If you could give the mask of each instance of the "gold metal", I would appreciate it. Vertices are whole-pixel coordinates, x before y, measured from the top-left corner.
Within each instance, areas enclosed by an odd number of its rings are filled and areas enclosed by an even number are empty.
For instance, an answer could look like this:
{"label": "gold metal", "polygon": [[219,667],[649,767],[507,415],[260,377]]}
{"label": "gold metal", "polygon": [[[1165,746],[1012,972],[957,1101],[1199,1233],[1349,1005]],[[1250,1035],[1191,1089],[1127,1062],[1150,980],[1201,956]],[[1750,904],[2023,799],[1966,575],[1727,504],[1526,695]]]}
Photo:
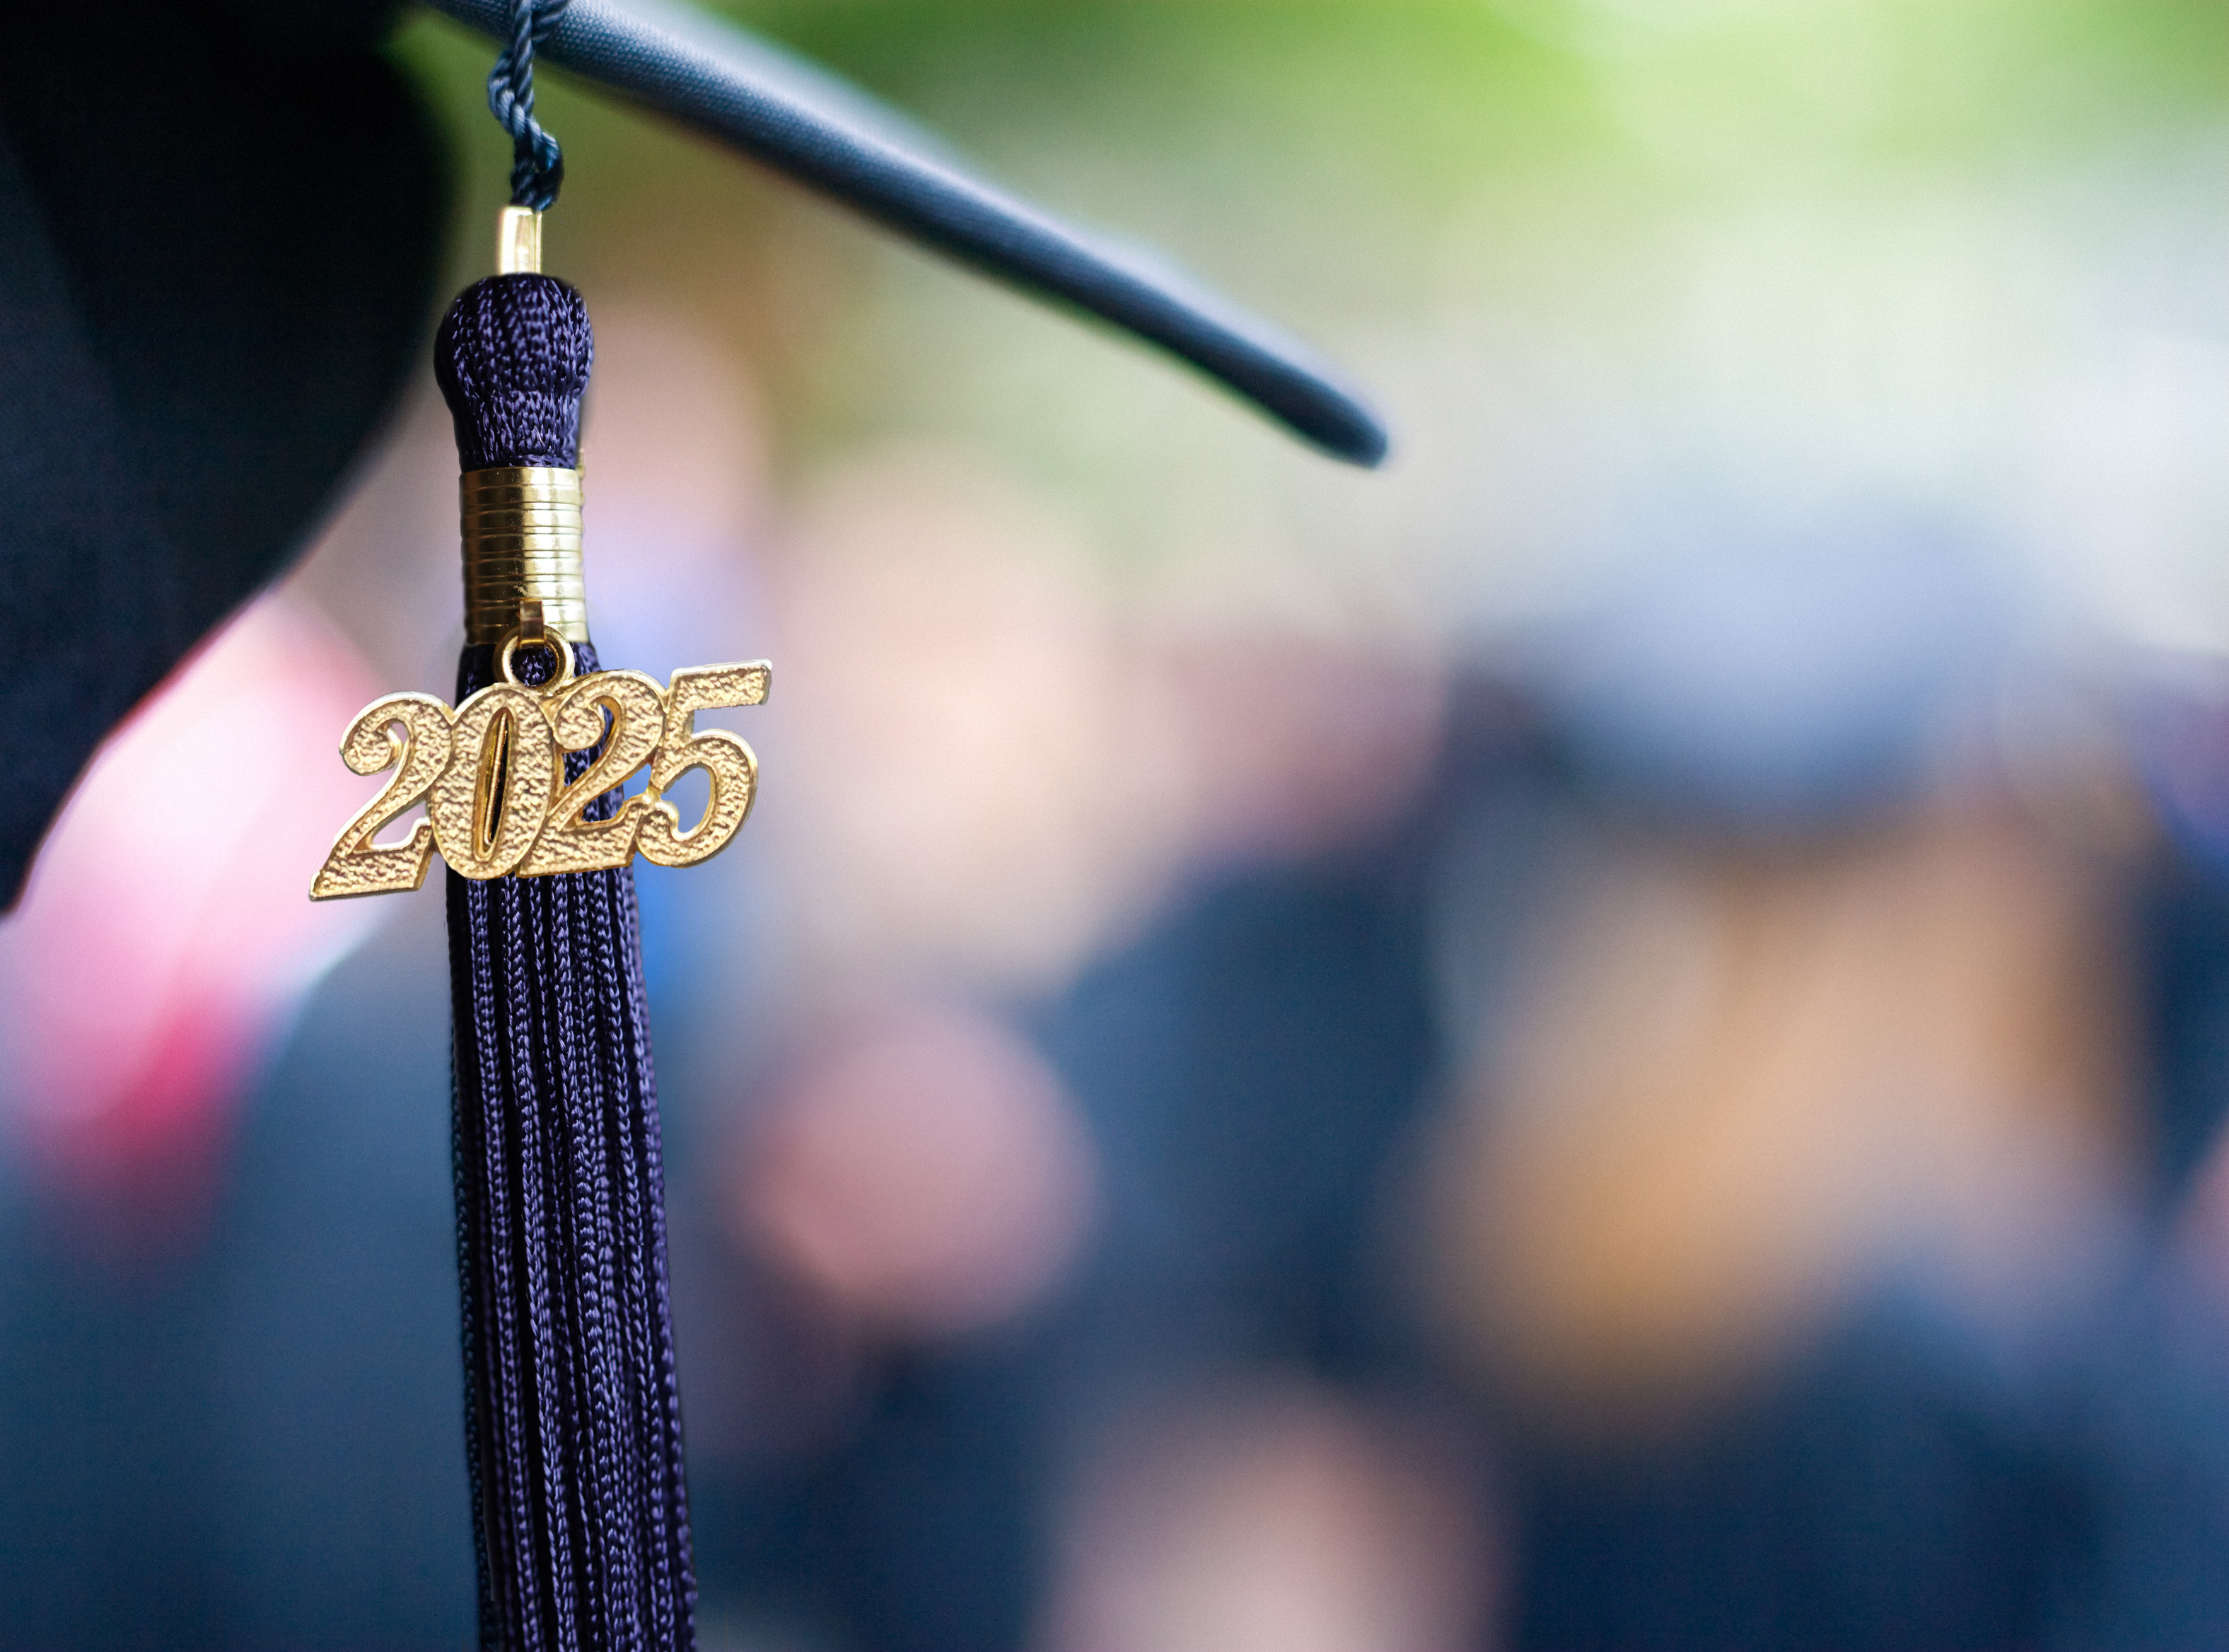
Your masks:
{"label": "gold metal", "polygon": [[556,744],[540,697],[530,689],[502,683],[473,693],[458,710],[454,726],[452,762],[433,785],[427,802],[435,841],[446,865],[467,878],[483,880],[511,873],[524,859],[539,835],[555,786]]}
{"label": "gold metal", "polygon": [[[693,718],[697,710],[755,705],[764,702],[770,685],[770,665],[764,661],[677,671],[665,700],[665,736],[652,759],[647,793],[655,805],[644,821],[637,844],[640,854],[655,864],[677,867],[701,864],[723,850],[741,828],[755,799],[757,761],[750,745],[725,730],[695,730]],[[662,800],[662,794],[691,768],[703,768],[713,785],[705,814],[696,827],[683,832],[677,807]]]}
{"label": "gold metal", "polygon": [[[499,681],[452,709],[426,694],[394,694],[371,704],[352,723],[340,749],[344,762],[360,775],[395,770],[393,778],[341,832],[309,891],[313,901],[421,888],[436,848],[452,870],[472,880],[625,867],[638,852],[658,865],[691,866],[718,854],[741,829],[756,797],[757,761],[748,744],[728,731],[694,728],[697,711],[760,704],[768,694],[771,668],[765,660],[678,671],[666,690],[638,672],[578,673],[575,646],[588,642],[582,557],[581,477],[576,469],[500,466],[466,473],[459,479],[466,633],[470,644],[497,646]],[[499,217],[498,266],[504,274],[540,270],[540,214],[508,207]],[[688,831],[663,794],[692,768],[706,771],[711,793],[703,817]],[[514,657],[524,646],[555,646],[562,670],[543,685],[521,684]],[[587,807],[646,766],[649,783],[605,820],[587,820]],[[376,843],[377,831],[422,800],[427,813],[399,843]],[[601,749],[577,779],[566,780],[566,755]]]}
{"label": "gold metal", "polygon": [[[576,659],[570,644],[562,636],[553,632],[541,632],[538,611],[536,616],[536,634],[530,634],[524,620],[504,640],[498,656],[498,671],[505,683],[518,686],[536,686],[524,684],[512,669],[516,653],[522,646],[550,646],[560,655],[561,672],[539,687],[545,693],[564,686],[576,675]],[[539,604],[521,604],[523,609],[530,606],[538,609]]]}
{"label": "gold metal", "polygon": [[[395,777],[344,830],[310,890],[315,900],[418,889],[436,847],[452,869],[472,880],[624,867],[636,852],[661,865],[696,865],[721,852],[743,826],[756,796],[757,762],[748,744],[724,730],[695,730],[697,711],[761,704],[769,692],[771,665],[763,660],[678,671],[665,691],[644,673],[620,671],[575,676],[576,662],[566,638],[553,630],[542,641],[558,647],[564,673],[538,688],[518,684],[511,668],[531,615],[514,606],[515,626],[503,638],[498,665],[506,679],[472,695],[455,711],[433,696],[396,693],[373,703],[352,723],[340,750],[350,768],[366,776],[395,768]],[[663,794],[691,768],[704,768],[712,785],[704,818],[687,832]],[[586,806],[647,766],[650,783],[607,820],[587,820]],[[400,844],[376,844],[376,832],[422,800],[428,813]],[[602,743],[604,750],[577,780],[565,781],[564,756]]]}
{"label": "gold metal", "polygon": [[467,472],[459,479],[466,639],[472,644],[498,644],[521,625],[524,604],[539,604],[540,624],[572,644],[589,641],[582,551],[582,493],[580,471],[547,467],[500,467]]}
{"label": "gold metal", "polygon": [[[646,794],[625,799],[612,819],[591,821],[582,818],[585,807],[652,759],[664,736],[666,723],[663,699],[656,680],[639,672],[616,670],[581,678],[556,701],[545,699],[560,754],[560,787],[536,845],[517,871],[521,877],[626,866],[635,853],[638,832],[655,803]],[[565,784],[561,777],[563,752],[589,750],[601,743],[605,749],[578,779]]]}
{"label": "gold metal", "polygon": [[539,273],[542,268],[542,214],[530,209],[508,205],[499,212],[496,263],[498,273]]}
{"label": "gold metal", "polygon": [[419,800],[450,765],[453,746],[451,710],[444,702],[424,694],[401,693],[385,697],[364,709],[351,724],[340,747],[343,761],[356,773],[368,776],[394,768],[395,778],[344,828],[311,888],[312,900],[342,898],[417,889],[422,885],[434,846],[431,826],[421,819],[400,845],[377,845],[372,840],[379,829]]}

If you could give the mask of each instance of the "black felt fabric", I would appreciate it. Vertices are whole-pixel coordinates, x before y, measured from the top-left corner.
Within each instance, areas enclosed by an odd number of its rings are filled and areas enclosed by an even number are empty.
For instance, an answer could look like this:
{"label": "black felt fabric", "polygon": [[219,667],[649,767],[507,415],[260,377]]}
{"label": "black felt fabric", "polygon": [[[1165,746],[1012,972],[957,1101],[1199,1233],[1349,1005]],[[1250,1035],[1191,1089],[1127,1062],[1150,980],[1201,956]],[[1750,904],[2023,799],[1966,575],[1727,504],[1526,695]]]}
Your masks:
{"label": "black felt fabric", "polygon": [[15,783],[0,790],[0,901],[11,904],[52,815],[100,739],[209,630],[282,569],[312,530],[402,384],[430,312],[446,197],[446,169],[414,93],[376,50],[395,8],[362,1],[318,5],[119,3],[12,8],[0,68],[0,612],[9,641],[0,658],[0,743]]}

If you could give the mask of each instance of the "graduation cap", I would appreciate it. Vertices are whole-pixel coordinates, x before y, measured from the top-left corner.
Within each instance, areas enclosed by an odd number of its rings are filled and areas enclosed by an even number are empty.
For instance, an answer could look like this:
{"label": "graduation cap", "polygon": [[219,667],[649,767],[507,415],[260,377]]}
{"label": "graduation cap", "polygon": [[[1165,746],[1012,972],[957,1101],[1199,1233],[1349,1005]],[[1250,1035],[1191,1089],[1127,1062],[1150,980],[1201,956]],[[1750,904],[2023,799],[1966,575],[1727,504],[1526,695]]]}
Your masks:
{"label": "graduation cap", "polygon": [[[806,65],[694,14],[588,0],[435,0],[440,10],[504,41],[490,102],[516,140],[514,260],[453,303],[435,340],[436,370],[458,428],[467,611],[457,709],[415,693],[376,701],[343,738],[350,767],[395,779],[343,833],[312,889],[318,898],[418,888],[438,843],[446,875],[455,1023],[453,1138],[469,1457],[484,1648],[691,1649],[694,1578],[665,1265],[658,1115],[630,858],[695,865],[733,836],[756,788],[755,758],[730,733],[692,730],[695,709],[756,704],[770,681],[764,662],[676,672],[670,688],[595,658],[581,577],[578,411],[594,352],[585,305],[525,253],[562,174],[558,148],[531,119],[536,56],[710,135],[983,273],[1113,324],[1202,370],[1333,456],[1374,465],[1387,440],[1367,406],[1301,345],[1144,255],[1066,226],[972,177],[897,117]],[[0,796],[0,889],[16,890],[55,807],[101,737],[196,642],[284,565],[371,434],[417,351],[446,212],[438,156],[407,88],[373,49],[393,14],[383,5],[132,2],[107,10],[50,5],[21,20],[0,74],[0,578],[9,601],[0,698],[18,784]],[[700,823],[685,830],[662,791],[693,767],[712,782]],[[375,842],[387,799],[422,796],[430,816],[397,843]],[[629,765],[649,770],[647,790],[621,798]]]}
{"label": "graduation cap", "polygon": [[[293,556],[391,405],[421,341],[448,212],[442,158],[423,108],[377,48],[399,10],[383,1],[119,0],[103,7],[48,4],[19,10],[0,62],[0,576],[9,642],[0,662],[0,710],[15,784],[0,791],[0,899],[13,903],[47,826],[103,736],[191,649]],[[976,177],[892,110],[742,31],[676,6],[572,0],[539,38],[540,58],[692,128],[982,273],[1129,332],[1208,375],[1328,454],[1368,466],[1384,456],[1387,434],[1361,395],[1306,346],[1143,252],[1071,227]],[[437,9],[500,40],[511,29],[506,0],[435,0]]]}

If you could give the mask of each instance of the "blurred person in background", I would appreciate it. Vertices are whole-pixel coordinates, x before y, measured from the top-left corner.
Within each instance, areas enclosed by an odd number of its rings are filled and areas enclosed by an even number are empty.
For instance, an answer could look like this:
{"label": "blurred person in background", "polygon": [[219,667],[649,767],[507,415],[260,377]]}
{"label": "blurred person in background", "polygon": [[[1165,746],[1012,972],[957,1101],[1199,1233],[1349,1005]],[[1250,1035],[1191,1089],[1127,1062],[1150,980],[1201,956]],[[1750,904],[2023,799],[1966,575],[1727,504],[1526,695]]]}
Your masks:
{"label": "blurred person in background", "polygon": [[[1468,685],[1437,775],[1410,813],[1335,852],[1211,879],[1179,915],[1026,1023],[1087,1120],[1101,1167],[1095,1239],[1069,1282],[997,1330],[896,1318],[820,1262],[843,1241],[785,1231],[786,1198],[897,1269],[928,1253],[890,1213],[896,1186],[917,1206],[950,1150],[853,1149],[891,1162],[878,1199],[798,1164],[796,1107],[835,1132],[861,1102],[785,1097],[747,1171],[749,1248],[854,1340],[851,1416],[839,1444],[761,1454],[733,1597],[859,1645],[1249,1646],[2184,1645],[2207,1642],[2229,1612],[2213,1552],[2229,1525],[2229,1341],[2184,1207],[2222,1099],[2225,897],[2200,858],[2156,825],[2105,709],[2027,672],[2002,603],[1943,536],[1876,520],[1836,533],[1802,575],[1680,576],[1559,632],[1532,681]],[[916,1065],[885,1057],[882,1121],[934,1134],[984,1112],[942,1102],[928,1074],[966,1070],[918,1038]],[[1049,1158],[1015,1120],[1000,1181],[1010,1199]]]}
{"label": "blurred person in background", "polygon": [[[771,655],[785,686],[748,731],[768,776],[751,834],[688,887],[643,872],[706,1647],[1009,1649],[2189,1645],[2221,1640],[2229,1479],[2217,1123],[2229,1087],[2229,800],[2219,685],[2229,389],[2220,19],[2167,0],[1950,10],[1912,0],[1701,3],[784,5],[736,14],[868,82],[1063,207],[1138,228],[1320,334],[1391,393],[1404,456],[1381,484],[1288,458],[1211,398],[866,238],[654,125],[545,87],[572,172],[551,254],[588,292],[603,329],[589,424],[599,607],[628,658]],[[130,921],[61,853],[42,873],[145,988],[129,1028],[17,1018],[0,1230],[0,1642],[29,1647],[433,1647],[469,1634],[472,1583],[458,1424],[438,903],[399,904],[378,933],[300,929],[292,865],[207,957]],[[414,402],[306,562],[110,748],[105,786],[157,784],[168,730],[222,706],[243,661],[315,655],[318,694],[444,685],[456,593],[443,416]],[[389,48],[453,128],[467,225],[504,159],[479,107],[485,48],[413,15]],[[87,1093],[25,1084],[35,1040]],[[0,941],[36,986],[34,907]],[[206,884],[255,879],[210,844]]]}

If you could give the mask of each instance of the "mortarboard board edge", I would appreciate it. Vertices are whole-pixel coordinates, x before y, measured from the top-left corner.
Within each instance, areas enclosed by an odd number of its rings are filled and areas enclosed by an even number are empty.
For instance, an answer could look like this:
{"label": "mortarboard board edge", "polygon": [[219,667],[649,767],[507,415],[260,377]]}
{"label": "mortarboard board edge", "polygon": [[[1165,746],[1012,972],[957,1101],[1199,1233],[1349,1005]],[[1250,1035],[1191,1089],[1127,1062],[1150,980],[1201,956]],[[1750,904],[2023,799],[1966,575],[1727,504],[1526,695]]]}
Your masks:
{"label": "mortarboard board edge", "polygon": [[[1387,428],[1365,401],[1308,347],[1147,256],[1066,225],[929,154],[895,113],[884,119],[870,98],[813,70],[791,69],[779,55],[726,24],[673,8],[626,8],[605,0],[572,0],[536,55],[699,130],[910,239],[1029,292],[1101,318],[1204,371],[1324,452],[1351,463],[1374,467],[1388,453]],[[509,33],[505,0],[427,0],[436,10],[500,40]]]}

